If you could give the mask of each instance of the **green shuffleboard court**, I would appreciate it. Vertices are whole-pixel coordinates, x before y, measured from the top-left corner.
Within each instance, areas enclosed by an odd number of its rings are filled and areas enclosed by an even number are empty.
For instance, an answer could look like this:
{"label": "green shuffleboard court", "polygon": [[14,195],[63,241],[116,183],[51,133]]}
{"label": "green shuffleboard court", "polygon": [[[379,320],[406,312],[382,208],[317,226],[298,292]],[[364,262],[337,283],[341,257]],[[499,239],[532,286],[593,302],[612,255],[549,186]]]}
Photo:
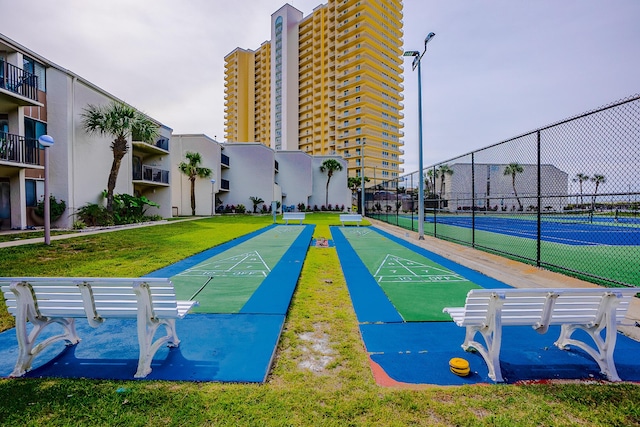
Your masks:
{"label": "green shuffleboard court", "polygon": [[450,270],[411,250],[383,236],[371,228],[343,228],[342,233],[405,321],[450,321],[450,316],[441,312],[444,307],[463,306],[469,290],[481,287]]}
{"label": "green shuffleboard court", "polygon": [[177,299],[186,300],[196,300],[201,304],[191,311],[198,313],[238,313],[300,234],[304,228],[299,226],[278,226],[259,235],[226,251],[177,274],[171,278],[175,286]]}

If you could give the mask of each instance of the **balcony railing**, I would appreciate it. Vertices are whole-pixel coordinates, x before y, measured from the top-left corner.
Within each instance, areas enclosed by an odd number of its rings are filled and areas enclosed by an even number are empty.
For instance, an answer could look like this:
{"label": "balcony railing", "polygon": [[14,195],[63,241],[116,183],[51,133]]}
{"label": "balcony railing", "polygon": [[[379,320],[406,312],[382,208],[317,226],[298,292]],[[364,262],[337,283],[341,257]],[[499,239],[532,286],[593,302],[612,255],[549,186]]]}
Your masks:
{"label": "balcony railing", "polygon": [[38,77],[0,59],[0,87],[9,91],[24,96],[37,102],[38,96]]}
{"label": "balcony railing", "polygon": [[159,148],[164,150],[169,151],[169,139],[167,138],[160,138],[155,144],[155,146]]}
{"label": "balcony railing", "polygon": [[3,132],[0,132],[0,161],[7,161],[26,164],[41,165],[42,151],[37,140]]}
{"label": "balcony railing", "polygon": [[165,184],[169,184],[169,171],[149,166],[143,165],[141,170],[134,170],[133,175],[133,180],[139,180],[152,182]]}

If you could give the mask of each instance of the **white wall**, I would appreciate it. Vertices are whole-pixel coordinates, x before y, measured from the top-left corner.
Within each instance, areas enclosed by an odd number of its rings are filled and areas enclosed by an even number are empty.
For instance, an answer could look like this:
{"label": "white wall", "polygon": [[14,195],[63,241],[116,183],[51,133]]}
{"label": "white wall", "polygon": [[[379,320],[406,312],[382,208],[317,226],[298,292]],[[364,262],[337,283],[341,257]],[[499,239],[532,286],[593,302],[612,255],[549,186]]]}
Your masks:
{"label": "white wall", "polygon": [[313,208],[314,204],[320,208],[325,205],[326,197],[326,185],[328,177],[327,172],[321,172],[320,167],[326,159],[336,159],[342,166],[342,171],[334,171],[329,184],[328,203],[335,207],[336,204],[345,206],[345,210],[351,206],[351,192],[347,185],[347,178],[348,174],[346,161],[340,157],[336,156],[315,156],[312,162],[313,190],[313,194],[310,200],[309,205]]}
{"label": "white wall", "polygon": [[[171,167],[170,171],[171,181],[171,203],[173,213],[182,216],[188,216],[192,214],[191,205],[191,183],[187,176],[179,171],[179,163],[187,161],[186,152],[198,152],[202,158],[201,167],[206,167],[212,170],[212,175],[208,178],[197,178],[195,184],[196,208],[196,215],[212,215],[212,199],[218,191],[220,186],[221,168],[220,162],[221,154],[221,145],[214,140],[202,134],[194,135],[173,135],[171,142]],[[211,179],[217,180],[212,186]],[[214,193],[212,196],[212,188]]]}
{"label": "white wall", "polygon": [[[55,140],[54,146],[50,148],[50,191],[56,198],[66,200],[68,212],[52,225],[63,227],[71,227],[75,218],[72,214],[78,209],[89,203],[104,203],[102,193],[107,187],[107,183],[113,160],[113,153],[111,149],[112,136],[85,133],[82,122],[82,114],[88,105],[106,105],[114,101],[121,101],[89,83],[55,67],[48,67],[47,72],[47,131]],[[129,150],[120,163],[114,194],[134,194],[132,166],[132,157],[133,149],[129,140]],[[143,195],[160,204],[160,208],[148,208],[147,215],[159,214],[165,217],[171,216],[171,198],[169,186],[144,189]],[[160,168],[167,169],[169,165],[169,155],[157,157],[154,161]],[[163,136],[170,138],[172,132],[169,128],[161,126],[160,131]]]}
{"label": "white wall", "polygon": [[278,172],[275,177],[277,182],[281,188],[283,195],[282,200],[282,204],[287,206],[294,205],[296,210],[299,203],[303,203],[307,206],[313,191],[312,160],[312,156],[300,151],[277,151],[276,156],[279,166]]}
{"label": "white wall", "polygon": [[251,196],[262,198],[268,207],[273,200],[279,201],[279,192],[275,185],[275,154],[273,150],[259,143],[224,143],[222,152],[230,157],[230,168],[221,170],[221,178],[229,181],[229,192],[220,191],[219,196],[224,205],[234,205],[243,204],[249,212],[254,206],[250,200]]}

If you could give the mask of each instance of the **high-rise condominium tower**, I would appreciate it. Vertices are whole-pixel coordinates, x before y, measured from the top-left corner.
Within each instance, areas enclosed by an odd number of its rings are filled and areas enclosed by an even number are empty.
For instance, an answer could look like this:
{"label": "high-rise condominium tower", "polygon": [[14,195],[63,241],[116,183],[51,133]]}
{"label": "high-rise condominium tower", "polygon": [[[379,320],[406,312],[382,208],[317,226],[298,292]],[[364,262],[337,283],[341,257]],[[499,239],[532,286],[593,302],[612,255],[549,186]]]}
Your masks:
{"label": "high-rise condominium tower", "polygon": [[302,12],[287,4],[271,16],[271,40],[265,42],[256,50],[235,49],[225,57],[225,140],[236,142],[260,142],[276,150],[301,150],[314,155],[340,155],[348,161],[349,176],[361,176],[364,161],[364,175],[372,180],[367,186],[378,184],[402,174],[402,103],[402,45],[402,0],[329,0],[327,4],[318,6],[310,15],[303,17]]}

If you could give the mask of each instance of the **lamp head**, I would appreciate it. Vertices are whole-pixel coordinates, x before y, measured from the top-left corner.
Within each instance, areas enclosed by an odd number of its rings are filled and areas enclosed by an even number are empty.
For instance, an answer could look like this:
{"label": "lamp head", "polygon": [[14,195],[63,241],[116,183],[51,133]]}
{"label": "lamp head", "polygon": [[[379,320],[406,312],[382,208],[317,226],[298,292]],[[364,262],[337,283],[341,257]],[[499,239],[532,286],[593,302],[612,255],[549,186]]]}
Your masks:
{"label": "lamp head", "polygon": [[405,51],[403,54],[403,56],[413,56],[413,57],[421,55],[420,54],[420,52],[416,51]]}
{"label": "lamp head", "polygon": [[435,33],[434,32],[430,32],[426,37],[424,41],[425,46],[425,48],[427,44],[435,35]]}
{"label": "lamp head", "polygon": [[47,148],[53,145],[54,143],[54,138],[48,135],[43,135],[38,138],[38,140],[39,144],[45,148]]}

